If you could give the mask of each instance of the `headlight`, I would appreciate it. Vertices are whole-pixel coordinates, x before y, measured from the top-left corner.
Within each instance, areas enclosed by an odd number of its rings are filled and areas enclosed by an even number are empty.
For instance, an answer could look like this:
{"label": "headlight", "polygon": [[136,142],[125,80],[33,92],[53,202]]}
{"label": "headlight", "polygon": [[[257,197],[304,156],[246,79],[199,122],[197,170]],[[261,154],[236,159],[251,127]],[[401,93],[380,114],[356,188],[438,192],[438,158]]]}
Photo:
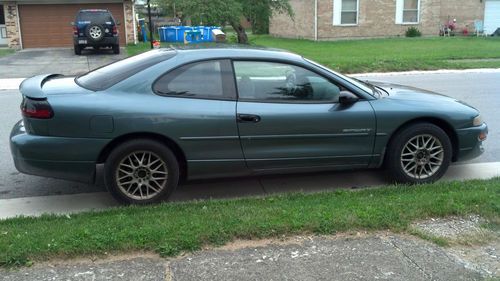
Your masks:
{"label": "headlight", "polygon": [[481,126],[483,124],[483,120],[481,116],[482,115],[479,115],[473,119],[473,126]]}

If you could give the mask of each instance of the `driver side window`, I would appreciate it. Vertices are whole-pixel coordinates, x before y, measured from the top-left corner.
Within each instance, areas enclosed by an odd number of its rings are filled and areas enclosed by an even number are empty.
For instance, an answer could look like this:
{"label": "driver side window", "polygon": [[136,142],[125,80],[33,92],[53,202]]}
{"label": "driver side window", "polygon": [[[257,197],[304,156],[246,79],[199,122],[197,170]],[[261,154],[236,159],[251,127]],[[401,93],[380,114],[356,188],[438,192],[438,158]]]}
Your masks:
{"label": "driver side window", "polygon": [[298,66],[281,63],[257,61],[234,61],[234,67],[237,83],[239,98],[241,100],[269,102],[290,102],[303,103],[326,102],[338,102],[340,93],[343,89],[327,80],[323,77],[313,72]]}

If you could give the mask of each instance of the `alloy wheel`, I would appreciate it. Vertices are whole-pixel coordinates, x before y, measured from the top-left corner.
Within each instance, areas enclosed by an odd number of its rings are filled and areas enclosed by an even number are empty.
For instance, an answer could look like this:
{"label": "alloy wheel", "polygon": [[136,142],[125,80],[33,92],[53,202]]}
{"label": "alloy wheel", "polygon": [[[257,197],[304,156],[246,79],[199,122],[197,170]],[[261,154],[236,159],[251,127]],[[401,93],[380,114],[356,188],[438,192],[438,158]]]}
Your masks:
{"label": "alloy wheel", "polygon": [[425,179],[432,176],[438,172],[443,162],[444,156],[444,149],[442,144],[438,138],[429,134],[423,134],[412,137],[403,147],[400,160],[403,171],[410,177],[417,179]]}
{"label": "alloy wheel", "polygon": [[147,200],[153,198],[165,188],[168,178],[168,169],[165,161],[156,154],[149,151],[137,151],[129,154],[120,161],[116,171],[116,183],[123,194],[132,199],[137,200]]}

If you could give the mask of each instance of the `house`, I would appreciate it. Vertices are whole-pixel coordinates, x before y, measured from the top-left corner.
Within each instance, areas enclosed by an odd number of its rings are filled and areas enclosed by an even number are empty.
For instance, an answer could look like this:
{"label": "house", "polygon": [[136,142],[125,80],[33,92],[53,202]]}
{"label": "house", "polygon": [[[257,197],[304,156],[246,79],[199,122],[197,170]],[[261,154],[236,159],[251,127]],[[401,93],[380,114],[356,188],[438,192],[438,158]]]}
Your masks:
{"label": "house", "polygon": [[283,14],[274,14],[270,21],[270,34],[274,36],[292,38],[303,38],[317,40],[322,40],[348,38],[359,38],[403,36],[408,28],[413,26],[419,29],[423,35],[438,35],[441,25],[456,19],[457,30],[462,31],[465,27],[470,31],[474,31],[474,20],[484,20],[485,33],[490,34],[500,27],[500,0],[366,0],[289,0],[295,13],[294,20]]}
{"label": "house", "polygon": [[71,22],[74,22],[77,12],[81,9],[108,9],[112,14],[115,19],[121,23],[119,27],[120,45],[136,42],[135,14],[134,7],[134,0],[0,0],[0,45],[8,46],[15,49],[30,48],[59,47],[71,47],[73,44],[73,33]]}

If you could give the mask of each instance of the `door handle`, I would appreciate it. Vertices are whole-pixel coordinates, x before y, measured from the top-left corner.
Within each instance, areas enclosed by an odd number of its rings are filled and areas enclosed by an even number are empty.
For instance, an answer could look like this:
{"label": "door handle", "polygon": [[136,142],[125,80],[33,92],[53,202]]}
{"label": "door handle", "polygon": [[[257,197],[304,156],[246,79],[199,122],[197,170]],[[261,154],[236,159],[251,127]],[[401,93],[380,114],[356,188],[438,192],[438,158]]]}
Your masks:
{"label": "door handle", "polygon": [[237,117],[238,122],[243,123],[256,123],[260,122],[261,118],[261,117],[257,115],[247,114],[238,114]]}

